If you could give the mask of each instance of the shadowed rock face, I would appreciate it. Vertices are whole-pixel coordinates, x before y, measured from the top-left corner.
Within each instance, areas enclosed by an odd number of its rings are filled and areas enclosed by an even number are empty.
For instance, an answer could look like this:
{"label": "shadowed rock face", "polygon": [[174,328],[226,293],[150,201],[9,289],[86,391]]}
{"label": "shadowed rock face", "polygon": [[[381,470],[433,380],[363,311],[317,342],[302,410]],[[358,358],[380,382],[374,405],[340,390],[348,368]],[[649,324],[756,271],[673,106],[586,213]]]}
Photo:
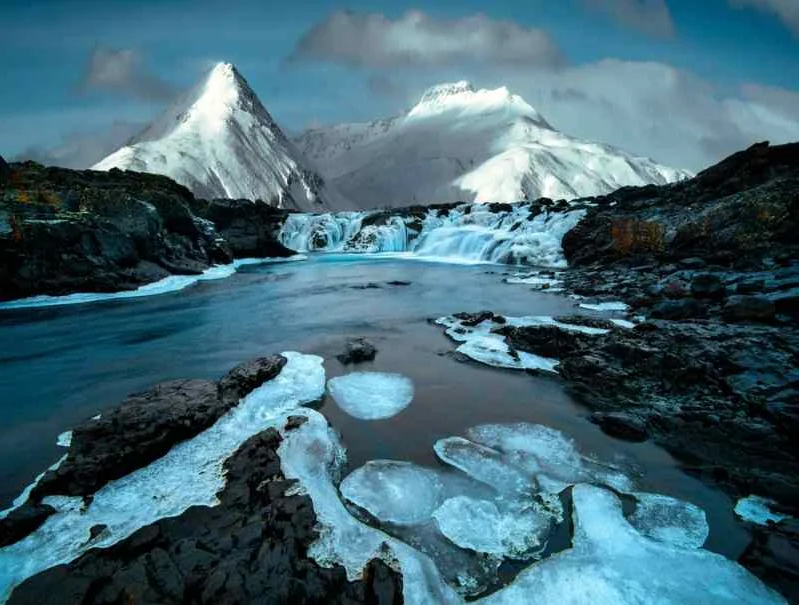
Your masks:
{"label": "shadowed rock face", "polygon": [[[128,290],[173,274],[198,274],[213,264],[225,264],[240,256],[287,256],[292,253],[277,242],[274,235],[279,214],[264,204],[225,200],[201,203],[185,188],[162,176],[116,170],[105,172],[72,170],[42,166],[33,162],[4,164],[0,168],[0,300],[43,294],[58,295],[76,292],[104,292]],[[220,234],[213,222],[195,213],[193,209],[202,209],[221,223],[224,234]]]}
{"label": "shadowed rock face", "polygon": [[270,429],[249,439],[225,464],[227,484],[218,495],[220,504],[214,507],[196,506],[174,518],[164,519],[141,529],[127,539],[109,548],[90,550],[71,564],[55,567],[29,579],[14,590],[8,603],[47,605],[83,603],[107,604],[220,603],[240,604],[259,603],[356,603],[388,605],[402,603],[402,580],[399,574],[377,559],[369,564],[361,580],[349,582],[342,567],[323,568],[307,557],[308,548],[316,538],[316,518],[310,497],[284,494],[294,483],[283,476],[277,451],[281,438],[277,431]]}

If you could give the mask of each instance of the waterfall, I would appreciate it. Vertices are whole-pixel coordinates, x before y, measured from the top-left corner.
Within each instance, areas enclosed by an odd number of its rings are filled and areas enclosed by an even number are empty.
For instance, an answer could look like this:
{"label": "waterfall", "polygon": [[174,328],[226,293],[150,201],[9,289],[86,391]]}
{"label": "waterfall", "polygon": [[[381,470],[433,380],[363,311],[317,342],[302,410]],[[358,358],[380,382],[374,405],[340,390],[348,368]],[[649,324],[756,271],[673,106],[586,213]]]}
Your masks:
{"label": "waterfall", "polygon": [[466,204],[447,210],[432,208],[422,217],[402,214],[386,215],[377,211],[316,214],[290,214],[279,233],[280,241],[289,248],[300,251],[367,253],[410,252],[421,258],[436,258],[457,261],[483,262],[558,267],[565,267],[566,263],[561,246],[562,237],[584,216],[584,210],[574,209],[557,212],[525,203],[491,209],[490,205]]}

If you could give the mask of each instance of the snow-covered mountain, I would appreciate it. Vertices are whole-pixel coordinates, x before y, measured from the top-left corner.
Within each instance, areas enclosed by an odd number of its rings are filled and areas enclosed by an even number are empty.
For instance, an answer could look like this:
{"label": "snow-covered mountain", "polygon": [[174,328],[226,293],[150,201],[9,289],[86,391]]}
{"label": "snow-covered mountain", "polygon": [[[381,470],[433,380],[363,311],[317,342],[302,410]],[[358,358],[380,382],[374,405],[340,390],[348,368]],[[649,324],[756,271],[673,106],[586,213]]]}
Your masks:
{"label": "snow-covered mountain", "polygon": [[259,199],[285,207],[306,210],[346,209],[351,207],[348,201],[325,186],[323,179],[307,167],[301,155],[275,122],[245,80],[232,64],[220,63],[197,85],[182,96],[158,119],[126,145],[92,167],[100,171],[115,168],[163,174],[188,187],[199,197],[210,198],[217,197]]}
{"label": "snow-covered mountain", "polygon": [[401,116],[367,123],[347,124],[307,131],[295,140],[298,147],[330,184],[361,208],[368,208],[459,201],[515,201],[542,197],[570,199],[607,193],[626,185],[663,184],[691,176],[689,172],[660,165],[647,158],[637,157],[607,145],[579,140],[557,131],[535,109],[503,87],[495,90],[475,90],[470,83],[464,81],[434,87],[426,92],[417,105]]}

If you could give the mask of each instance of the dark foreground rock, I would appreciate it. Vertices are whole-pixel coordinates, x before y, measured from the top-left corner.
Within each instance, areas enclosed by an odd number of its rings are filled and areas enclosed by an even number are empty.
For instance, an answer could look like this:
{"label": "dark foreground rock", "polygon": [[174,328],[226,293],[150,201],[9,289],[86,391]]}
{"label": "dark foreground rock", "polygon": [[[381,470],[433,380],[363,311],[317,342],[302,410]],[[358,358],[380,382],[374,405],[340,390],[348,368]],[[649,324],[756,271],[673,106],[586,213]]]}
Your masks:
{"label": "dark foreground rock", "polygon": [[[0,180],[0,301],[41,294],[60,295],[76,292],[108,292],[129,290],[174,274],[199,274],[211,265],[230,263],[237,256],[287,256],[293,253],[277,243],[275,221],[286,213],[262,203],[221,200],[210,202],[198,201],[186,188],[163,176],[116,170],[105,172],[72,170],[42,166],[33,162],[6,164],[2,162]],[[219,229],[212,220],[219,220]]]}
{"label": "dark foreground rock", "polygon": [[141,529],[127,539],[110,548],[90,550],[71,564],[55,567],[30,578],[15,589],[8,602],[15,605],[130,604],[139,605],[173,603],[215,604],[354,603],[389,605],[402,602],[402,581],[399,574],[377,559],[369,564],[361,580],[349,582],[343,567],[322,568],[308,557],[308,548],[317,537],[316,518],[310,497],[285,494],[294,483],[283,476],[277,450],[281,438],[277,431],[270,429],[248,440],[225,464],[227,484],[218,495],[220,503],[214,507],[194,506],[178,517],[162,520]]}
{"label": "dark foreground rock", "polygon": [[264,383],[276,377],[287,362],[280,354],[255,359],[237,366],[218,382],[203,380],[179,380],[162,383],[146,391],[129,396],[119,407],[73,429],[67,457],[55,470],[46,472],[31,492],[29,500],[0,523],[0,545],[18,541],[37,529],[54,510],[40,503],[45,496],[58,495],[89,497],[105,485],[151,463],[168,452],[175,444],[193,437],[209,427],[242,398]]}
{"label": "dark foreground rock", "polygon": [[344,365],[361,363],[374,360],[377,354],[377,349],[370,341],[364,338],[357,338],[349,340],[346,344],[344,352],[335,357]]}

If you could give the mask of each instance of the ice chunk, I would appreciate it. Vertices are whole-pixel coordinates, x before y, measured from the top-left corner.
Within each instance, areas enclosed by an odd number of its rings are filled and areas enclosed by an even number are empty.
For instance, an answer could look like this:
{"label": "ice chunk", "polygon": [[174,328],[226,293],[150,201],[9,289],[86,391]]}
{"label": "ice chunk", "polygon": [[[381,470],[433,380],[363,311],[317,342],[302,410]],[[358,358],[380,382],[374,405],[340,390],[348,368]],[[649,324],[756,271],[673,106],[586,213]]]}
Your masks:
{"label": "ice chunk", "polygon": [[479,601],[485,605],[515,605],[519,603],[540,604],[581,605],[588,603],[599,605],[627,605],[649,603],[682,605],[687,604],[782,604],[786,602],[742,567],[717,554],[699,549],[685,549],[647,538],[638,533],[623,517],[620,502],[612,493],[594,486],[578,485],[573,490],[574,525],[574,547],[533,565],[524,571],[508,586]]}
{"label": "ice chunk", "polygon": [[217,280],[226,278],[234,274],[240,267],[255,264],[293,261],[308,258],[301,255],[296,255],[285,259],[281,258],[253,258],[237,259],[232,264],[212,266],[199,275],[171,275],[158,281],[143,285],[133,290],[108,293],[76,293],[59,296],[41,295],[4,302],[0,302],[0,309],[34,308],[98,302],[112,300],[137,298],[180,291],[201,281]]}
{"label": "ice chunk", "polygon": [[476,361],[495,367],[521,370],[525,369],[538,370],[549,372],[556,372],[557,360],[520,351],[512,351],[501,336],[492,334],[482,335],[476,334],[455,350],[460,353],[465,355]]}
{"label": "ice chunk", "polygon": [[406,525],[426,522],[443,500],[443,485],[436,473],[411,463],[383,460],[375,460],[367,463],[347,476],[340,485],[341,494],[346,500],[367,511],[380,521]]}
{"label": "ice chunk", "polygon": [[413,382],[407,377],[397,374],[370,372],[356,372],[331,379],[328,383],[328,390],[340,408],[353,417],[366,420],[382,419],[391,417],[397,414],[411,403],[414,393]]}
{"label": "ice chunk", "polygon": [[69,448],[71,444],[72,438],[72,431],[66,431],[58,435],[56,443],[59,447]]}
{"label": "ice chunk", "polygon": [[642,534],[650,538],[685,548],[701,548],[709,535],[709,528],[704,511],[700,508],[692,504],[660,494],[634,493],[637,503],[634,514],[629,518],[629,522]]}
{"label": "ice chunk", "polygon": [[630,321],[616,318],[611,318],[610,321],[619,327],[626,329],[631,329],[635,328],[636,324]]}
{"label": "ice chunk", "polygon": [[590,303],[581,303],[579,306],[584,309],[597,311],[601,312],[606,311],[610,312],[613,311],[619,311],[621,312],[629,310],[629,306],[622,302],[614,301],[612,302]]}
{"label": "ice chunk", "polygon": [[460,437],[449,437],[435,442],[434,449],[437,455],[442,461],[460,470],[474,479],[495,489],[499,494],[517,497],[528,497],[534,492],[535,482],[532,476],[508,463],[499,452]]}
{"label": "ice chunk", "polygon": [[774,512],[770,508],[776,503],[771,500],[758,496],[751,495],[747,497],[739,499],[734,508],[736,514],[742,519],[754,524],[766,526],[769,522],[776,523],[789,517],[783,514]]}
{"label": "ice chunk", "polygon": [[345,452],[336,435],[322,415],[312,410],[303,410],[308,421],[295,430],[286,433],[279,449],[283,473],[288,478],[297,479],[305,492],[311,498],[320,528],[320,535],[308,552],[322,566],[340,564],[344,566],[350,579],[359,578],[367,562],[377,556],[389,562],[397,560],[403,576],[403,600],[410,605],[436,603],[462,603],[459,597],[441,578],[439,571],[429,558],[406,544],[390,537],[386,534],[359,521],[350,514],[341,501],[333,481],[345,460]]}
{"label": "ice chunk", "polygon": [[51,497],[43,499],[57,510],[40,528],[24,539],[0,550],[0,603],[15,585],[38,572],[58,564],[72,561],[86,550],[91,527],[98,524],[107,525],[107,531],[91,543],[91,547],[107,547],[127,537],[140,528],[162,518],[179,515],[192,505],[215,505],[217,492],[224,486],[223,463],[246,439],[270,427],[281,426],[282,414],[304,404],[318,400],[324,392],[325,375],[321,357],[289,352],[284,354],[288,361],[278,376],[252,392],[213,425],[195,437],[173,447],[166,455],[147,466],[109,483],[96,493],[87,506],[81,498]]}
{"label": "ice chunk", "polygon": [[433,515],[442,533],[455,544],[461,547],[500,557],[526,558],[543,547],[552,524],[553,516],[533,506],[524,507],[504,505],[502,511],[494,502],[472,498],[465,496],[458,496],[447,500],[435,511]]}

